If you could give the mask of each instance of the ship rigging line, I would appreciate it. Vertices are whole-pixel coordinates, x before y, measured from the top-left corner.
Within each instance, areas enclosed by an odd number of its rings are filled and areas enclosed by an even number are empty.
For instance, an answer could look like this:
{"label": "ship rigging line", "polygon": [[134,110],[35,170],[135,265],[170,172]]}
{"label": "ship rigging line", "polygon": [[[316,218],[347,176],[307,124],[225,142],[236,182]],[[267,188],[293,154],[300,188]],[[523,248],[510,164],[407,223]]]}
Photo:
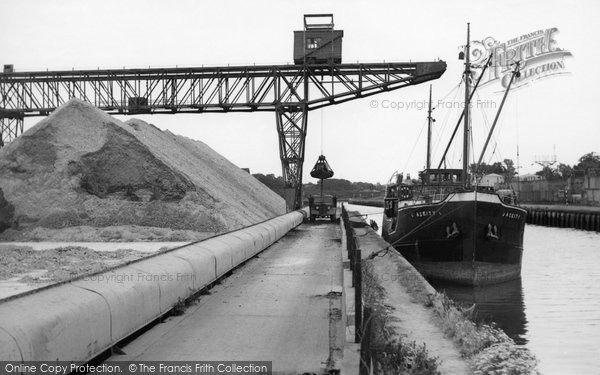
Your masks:
{"label": "ship rigging line", "polygon": [[[495,153],[497,152],[500,159],[503,160],[502,154],[499,148],[499,145],[493,133],[491,138],[494,143],[494,146],[490,155],[487,161],[487,164],[490,164]],[[480,108],[482,115],[484,124],[488,133],[490,130],[489,121],[487,117],[487,113],[481,108]],[[498,131],[499,134],[503,126],[504,122],[504,117],[502,117],[499,122]],[[480,102],[480,97],[477,91],[476,93],[477,98]]]}
{"label": "ship rigging line", "polygon": [[456,192],[451,192],[445,200],[436,210],[434,215],[429,216],[422,222],[396,241],[394,241],[393,245],[398,243],[405,238],[413,233],[418,230],[426,227],[438,221],[454,211],[458,209],[458,208],[448,212],[435,220],[432,220],[441,209],[449,202],[452,197],[456,195]]}
{"label": "ship rigging line", "polygon": [[411,160],[415,149],[417,144],[418,144],[424,129],[424,124],[428,123],[426,118],[424,121],[423,119],[423,125],[420,127],[421,129],[419,133],[416,141],[415,141],[403,168],[403,172],[407,170],[408,165]]}
{"label": "ship rigging line", "polygon": [[[402,240],[416,231],[427,227],[439,221],[460,208],[460,206],[444,214],[437,218],[436,215],[447,203],[449,203],[452,197],[456,195],[456,192],[451,192],[442,204],[436,210],[434,215],[428,216],[425,220],[415,227],[410,231],[397,240],[390,244],[391,246],[399,245],[414,246],[414,243],[408,243],[404,244],[401,242]],[[435,216],[436,220],[432,220]],[[380,250],[384,250],[384,248]]]}
{"label": "ship rigging line", "polygon": [[[379,249],[371,254],[366,258],[367,260],[375,258],[377,256],[385,256],[387,252],[391,250],[397,253],[400,253],[393,247],[397,245],[404,246],[415,246],[415,243],[410,242],[404,243],[401,242],[402,240],[419,229],[421,229],[433,224],[447,216],[457,210],[461,207],[458,207],[437,218],[437,220],[431,220],[435,215],[428,216],[425,220],[403,236],[386,247]],[[436,211],[436,213],[440,211],[450,200],[456,193],[452,192],[454,193],[450,193],[446,200]]]}
{"label": "ship rigging line", "polygon": [[[438,148],[442,140],[446,125],[447,125],[452,111],[445,111],[445,115],[440,127],[439,132],[438,130],[436,138],[435,143],[432,149],[435,150]],[[447,98],[454,92],[454,97],[453,95],[452,100],[450,103],[452,107],[456,102],[456,98],[462,85],[463,81],[462,82],[462,78],[457,85],[437,103],[444,103]],[[438,107],[437,105],[433,110],[437,109]]]}
{"label": "ship rigging line", "polygon": [[[470,145],[470,149],[473,150],[474,150],[474,140],[472,128],[472,116],[469,116],[469,131]],[[474,165],[476,161],[475,156],[475,152],[474,152],[469,153],[473,155],[471,155],[473,163]]]}
{"label": "ship rigging line", "polygon": [[[404,173],[408,167],[408,165],[412,159],[413,154],[417,145],[418,144],[426,124],[427,124],[427,119],[425,119],[422,124],[420,128],[421,129],[415,142],[411,150],[402,170]],[[462,83],[462,79],[458,84],[447,93],[443,98],[438,101],[438,103],[444,103],[447,98],[453,93],[455,94],[453,98],[452,103],[454,103],[460,87]],[[436,148],[441,140],[441,129],[437,136],[435,148]],[[443,122],[442,123],[442,130],[447,122],[449,116],[449,112],[447,112]],[[432,111],[438,108],[439,104],[438,106],[432,107]]]}
{"label": "ship rigging line", "polygon": [[507,97],[510,90],[515,77],[520,77],[520,62],[518,61],[514,64],[515,68],[512,72],[511,77],[503,96],[500,106],[497,111],[492,126],[485,143],[476,166],[476,173],[481,163],[493,132],[499,118]]}
{"label": "ship rigging line", "polygon": [[[458,84],[447,93],[442,99],[438,100],[438,103],[442,102],[443,103],[447,98],[449,96],[459,88],[462,84],[462,79],[460,79]],[[435,106],[431,109],[434,110],[438,108],[438,106]]]}
{"label": "ship rigging line", "polygon": [[[465,103],[465,107],[461,113],[456,126],[450,140],[442,157],[438,166],[438,170],[445,161],[446,155],[448,151],[461,124],[461,122],[467,111],[467,103]],[[485,73],[485,72],[490,64],[493,55],[491,52],[484,66],[482,71],[479,76],[476,83],[473,88],[468,98],[468,103],[471,103],[472,99],[473,99],[474,93],[477,89],[481,80]],[[467,80],[466,76],[464,79]]]}

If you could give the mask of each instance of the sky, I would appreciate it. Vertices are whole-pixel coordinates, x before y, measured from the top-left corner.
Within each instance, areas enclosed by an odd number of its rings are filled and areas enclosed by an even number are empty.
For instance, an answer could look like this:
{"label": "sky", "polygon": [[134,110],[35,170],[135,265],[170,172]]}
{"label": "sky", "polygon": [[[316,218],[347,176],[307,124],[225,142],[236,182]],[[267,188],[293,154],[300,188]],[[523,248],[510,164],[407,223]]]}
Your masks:
{"label": "sky", "polygon": [[[433,102],[453,103],[464,95],[457,89],[463,67],[458,55],[466,38],[466,23],[470,21],[472,41],[492,37],[502,42],[542,29],[557,28],[554,38],[559,47],[572,52],[572,57],[564,58],[564,74],[537,80],[510,92],[484,162],[494,162],[509,158],[517,161],[518,146],[520,174],[536,172],[541,167],[534,162],[549,159],[554,152],[558,161],[572,165],[586,152],[600,152],[600,129],[596,109],[600,79],[595,72],[600,53],[593,45],[600,34],[600,1],[418,1],[306,1],[78,0],[0,0],[0,64],[13,64],[17,71],[64,69],[167,67],[214,65],[283,64],[292,62],[293,31],[302,29],[303,13],[334,13],[335,28],[343,30],[343,62],[396,62],[445,60],[449,67],[440,79],[433,81]],[[415,174],[425,166],[427,100],[430,82],[309,112],[304,182],[313,180],[308,174],[322,150],[338,178],[384,184],[394,171]],[[204,142],[240,167],[250,168],[253,173],[281,173],[275,118],[273,113],[228,114],[191,114],[136,116],[159,127]],[[478,89],[477,98],[482,104],[473,109],[473,146],[477,157],[502,96],[501,87],[496,83]],[[450,105],[443,105],[434,110],[433,161],[437,164],[460,111]],[[449,166],[460,166],[460,142],[449,154]],[[26,130],[41,119],[29,117],[25,123]]]}

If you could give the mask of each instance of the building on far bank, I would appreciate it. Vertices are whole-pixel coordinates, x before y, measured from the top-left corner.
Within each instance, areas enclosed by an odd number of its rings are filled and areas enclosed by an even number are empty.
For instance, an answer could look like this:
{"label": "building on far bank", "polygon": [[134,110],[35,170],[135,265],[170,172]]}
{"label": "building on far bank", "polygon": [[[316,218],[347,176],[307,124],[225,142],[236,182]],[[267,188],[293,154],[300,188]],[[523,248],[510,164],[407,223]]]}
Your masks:
{"label": "building on far bank", "polygon": [[513,188],[518,194],[520,202],[525,203],[547,203],[551,202],[558,203],[566,203],[565,191],[568,191],[568,182],[563,180],[552,181],[548,181],[542,178],[543,179],[531,179],[522,181],[518,184],[513,184]]}
{"label": "building on far bank", "polygon": [[588,205],[600,205],[600,176],[585,175],[583,178],[582,190],[581,199],[582,203]]}
{"label": "building on far bank", "polygon": [[502,187],[504,185],[505,179],[503,175],[492,173],[491,174],[487,174],[482,176],[479,180],[478,186],[484,186],[498,188]]}
{"label": "building on far bank", "polygon": [[534,174],[526,174],[517,177],[519,181],[523,182],[526,181],[537,181],[544,180],[544,178],[542,176]]}
{"label": "building on far bank", "polygon": [[524,203],[544,203],[600,205],[600,177],[592,177],[577,173],[565,180],[561,179],[547,181],[544,177],[536,175],[528,175],[520,176],[518,183],[513,183],[512,187],[518,194],[520,201]]}

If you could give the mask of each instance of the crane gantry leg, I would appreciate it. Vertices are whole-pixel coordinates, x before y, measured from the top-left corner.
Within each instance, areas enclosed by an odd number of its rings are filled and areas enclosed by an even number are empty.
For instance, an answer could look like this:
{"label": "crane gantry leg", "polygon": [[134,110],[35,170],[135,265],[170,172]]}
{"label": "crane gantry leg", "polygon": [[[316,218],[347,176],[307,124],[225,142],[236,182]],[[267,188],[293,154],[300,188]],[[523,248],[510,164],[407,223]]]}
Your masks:
{"label": "crane gantry leg", "polygon": [[23,133],[23,117],[0,117],[0,148],[12,141],[16,139],[19,135]]}
{"label": "crane gantry leg", "polygon": [[277,108],[276,113],[277,127],[279,139],[279,147],[283,178],[285,183],[285,187],[293,189],[293,197],[286,197],[287,208],[292,210],[301,208],[302,202],[302,171],[304,158],[307,123],[308,107],[305,105],[282,105]]}

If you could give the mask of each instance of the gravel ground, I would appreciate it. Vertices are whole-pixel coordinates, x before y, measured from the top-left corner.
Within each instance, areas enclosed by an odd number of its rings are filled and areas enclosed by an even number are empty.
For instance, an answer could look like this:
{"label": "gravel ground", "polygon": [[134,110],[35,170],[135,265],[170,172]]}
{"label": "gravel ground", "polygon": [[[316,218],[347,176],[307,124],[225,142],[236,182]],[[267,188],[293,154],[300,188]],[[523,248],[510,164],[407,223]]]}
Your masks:
{"label": "gravel ground", "polygon": [[[73,246],[44,250],[34,250],[30,247],[20,246],[0,246],[0,282],[18,277],[19,282],[30,284],[45,284],[63,281],[78,276],[101,271],[110,267],[147,256],[148,253],[127,249],[119,249],[115,251],[95,251],[88,248]],[[35,272],[41,270],[45,272]]]}
{"label": "gravel ground", "polygon": [[8,229],[0,234],[0,241],[21,242],[43,242],[47,241],[52,242],[168,242],[175,241],[179,242],[183,241],[190,242],[204,239],[214,234],[211,232],[207,233],[190,230],[174,230],[167,228],[147,227],[143,227],[132,225],[123,225],[121,226],[95,227],[87,226],[75,226],[58,229],[39,227],[34,227],[27,230],[22,230]]}

